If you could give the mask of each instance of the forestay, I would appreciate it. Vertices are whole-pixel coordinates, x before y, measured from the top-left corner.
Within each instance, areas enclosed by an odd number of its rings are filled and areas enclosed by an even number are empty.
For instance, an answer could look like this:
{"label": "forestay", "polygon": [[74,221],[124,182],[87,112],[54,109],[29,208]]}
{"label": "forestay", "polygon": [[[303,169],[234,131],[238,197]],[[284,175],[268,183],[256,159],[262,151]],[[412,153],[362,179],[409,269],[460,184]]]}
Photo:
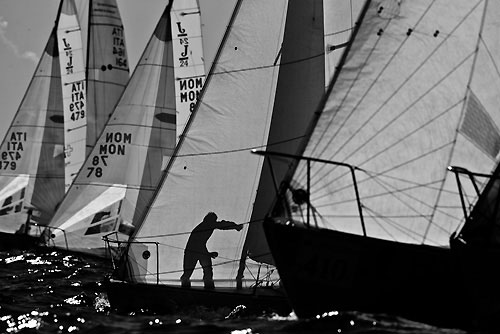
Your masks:
{"label": "forestay", "polygon": [[[476,172],[489,173],[494,166],[500,145],[500,115],[497,111],[500,102],[499,49],[497,4],[491,1],[386,1],[372,1],[338,77],[333,80],[326,101],[303,155],[351,164],[361,169],[356,174],[367,235],[402,242],[447,245],[449,236],[460,225],[463,215],[454,175],[446,170],[449,165],[457,165]],[[316,217],[310,223],[323,227],[361,234],[362,230],[351,176],[346,169],[329,165],[312,163],[310,199]],[[301,163],[290,185],[295,188],[306,188],[306,165]],[[291,203],[295,218],[303,218],[307,206]],[[468,191],[469,201],[474,201],[474,191]]]}

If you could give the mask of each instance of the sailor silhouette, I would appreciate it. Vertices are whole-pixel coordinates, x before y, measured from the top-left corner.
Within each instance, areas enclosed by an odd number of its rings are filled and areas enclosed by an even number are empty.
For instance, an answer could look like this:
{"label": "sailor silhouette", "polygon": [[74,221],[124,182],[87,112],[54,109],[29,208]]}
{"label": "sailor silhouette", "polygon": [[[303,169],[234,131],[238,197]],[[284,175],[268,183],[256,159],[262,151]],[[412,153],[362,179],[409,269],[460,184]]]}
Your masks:
{"label": "sailor silhouette", "polygon": [[184,258],[183,267],[184,271],[181,277],[181,283],[182,287],[190,287],[191,285],[190,278],[198,261],[200,262],[203,270],[203,278],[205,289],[213,289],[214,287],[212,264],[212,258],[216,258],[219,254],[216,252],[209,252],[207,248],[206,244],[215,229],[226,230],[235,230],[240,231],[243,227],[243,225],[228,221],[225,220],[217,221],[217,215],[213,212],[209,212],[204,218],[202,222],[197,225],[192,231],[187,242],[184,254]]}

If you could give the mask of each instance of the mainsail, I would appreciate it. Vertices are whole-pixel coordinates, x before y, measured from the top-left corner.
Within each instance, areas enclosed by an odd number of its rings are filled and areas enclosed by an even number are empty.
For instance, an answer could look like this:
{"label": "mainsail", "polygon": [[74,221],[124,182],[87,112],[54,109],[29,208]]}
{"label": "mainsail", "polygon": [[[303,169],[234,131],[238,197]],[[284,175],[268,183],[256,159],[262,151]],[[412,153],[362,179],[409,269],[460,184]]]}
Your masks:
{"label": "mainsail", "polygon": [[[323,107],[304,151],[303,156],[347,163],[357,167],[356,174],[365,229],[368,236],[408,243],[422,243],[441,246],[448,245],[450,233],[457,229],[464,219],[454,175],[447,170],[448,165],[460,166],[476,172],[489,173],[494,168],[500,145],[500,115],[498,111],[500,80],[498,69],[499,44],[497,38],[499,20],[496,14],[497,4],[490,1],[394,1],[372,1],[340,73],[332,82]],[[313,162],[310,167],[310,202],[313,215],[310,223],[318,226],[363,235],[352,176],[345,168]],[[303,161],[297,168],[289,185],[291,189],[307,188],[307,166]],[[301,204],[289,201],[295,219],[305,219],[307,201]],[[476,197],[472,186],[467,193],[472,203]]]}
{"label": "mainsail", "polygon": [[[160,179],[161,174],[176,145],[177,118],[189,118],[191,100],[183,100],[184,94],[197,96],[192,86],[203,80],[203,64],[201,50],[200,14],[195,1],[176,1],[166,7],[127,86],[112,115],[51,223],[52,237],[48,240],[48,245],[101,256],[105,256],[102,236],[111,234],[119,240],[128,240],[130,234],[138,225],[146,207]],[[176,44],[182,45],[182,52],[176,54]]]}
{"label": "mainsail", "polygon": [[[233,287],[254,284],[255,280],[242,281],[244,275],[258,277],[259,263],[249,261],[244,264],[244,270],[239,272],[241,253],[245,254],[241,262],[246,261],[245,242],[252,234],[247,232],[262,220],[271,203],[255,198],[263,195],[266,190],[273,192],[273,183],[265,184],[262,177],[263,161],[248,153],[251,148],[273,147],[283,150],[295,151],[301,141],[307,125],[324,91],[324,38],[322,1],[238,1],[221,47],[209,75],[198,105],[191,117],[164,175],[160,186],[143,222],[134,236],[128,255],[131,281],[180,285],[186,243],[194,227],[212,210],[219,218],[245,225],[242,231],[214,231],[207,245],[209,250],[219,252],[213,267],[215,287]],[[193,285],[201,285],[202,270],[198,266],[192,278]],[[270,279],[278,279],[275,271]]]}

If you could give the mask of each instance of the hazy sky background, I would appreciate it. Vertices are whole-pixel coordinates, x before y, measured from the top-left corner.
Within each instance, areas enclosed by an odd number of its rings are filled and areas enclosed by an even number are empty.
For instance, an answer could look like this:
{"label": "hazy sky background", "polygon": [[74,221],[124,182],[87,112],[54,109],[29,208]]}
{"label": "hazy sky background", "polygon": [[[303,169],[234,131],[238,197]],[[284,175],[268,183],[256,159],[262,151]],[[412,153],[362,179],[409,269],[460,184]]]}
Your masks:
{"label": "hazy sky background", "polygon": [[[12,119],[20,104],[22,98],[34,72],[39,58],[46,44],[55,20],[60,0],[0,0],[0,141],[2,140]],[[144,49],[159,19],[169,0],[117,0],[124,26],[129,62],[132,71]],[[199,0],[201,8],[204,39],[204,53],[206,61],[210,62],[214,57],[234,7],[236,0]]]}

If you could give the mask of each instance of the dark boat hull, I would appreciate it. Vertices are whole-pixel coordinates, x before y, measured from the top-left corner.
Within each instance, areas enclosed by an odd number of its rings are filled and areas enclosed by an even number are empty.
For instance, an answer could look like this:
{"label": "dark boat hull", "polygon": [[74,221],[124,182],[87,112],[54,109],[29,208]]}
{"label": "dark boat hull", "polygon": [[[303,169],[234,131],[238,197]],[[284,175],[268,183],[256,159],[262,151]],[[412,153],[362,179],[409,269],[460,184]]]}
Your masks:
{"label": "dark boat hull", "polygon": [[26,250],[33,249],[37,247],[39,243],[39,237],[32,236],[24,234],[20,234],[8,233],[0,232],[0,250],[4,251],[13,250]]}
{"label": "dark boat hull", "polygon": [[415,320],[448,327],[467,327],[470,319],[469,309],[464,309],[463,282],[458,256],[449,249],[420,245],[412,245],[353,235],[336,231],[283,224],[267,221],[263,226],[284,287],[294,310],[299,317],[305,318],[331,311],[356,311],[393,314]]}
{"label": "dark boat hull", "polygon": [[105,282],[105,288],[112,308],[122,312],[128,312],[142,310],[164,314],[173,313],[191,309],[198,306],[203,306],[212,309],[226,308],[230,311],[240,305],[246,306],[245,312],[254,314],[264,312],[275,312],[279,314],[286,315],[291,312],[291,307],[283,291],[275,288],[242,289],[226,288],[205,289],[201,287],[186,288],[161,284],[132,283],[110,279]]}

